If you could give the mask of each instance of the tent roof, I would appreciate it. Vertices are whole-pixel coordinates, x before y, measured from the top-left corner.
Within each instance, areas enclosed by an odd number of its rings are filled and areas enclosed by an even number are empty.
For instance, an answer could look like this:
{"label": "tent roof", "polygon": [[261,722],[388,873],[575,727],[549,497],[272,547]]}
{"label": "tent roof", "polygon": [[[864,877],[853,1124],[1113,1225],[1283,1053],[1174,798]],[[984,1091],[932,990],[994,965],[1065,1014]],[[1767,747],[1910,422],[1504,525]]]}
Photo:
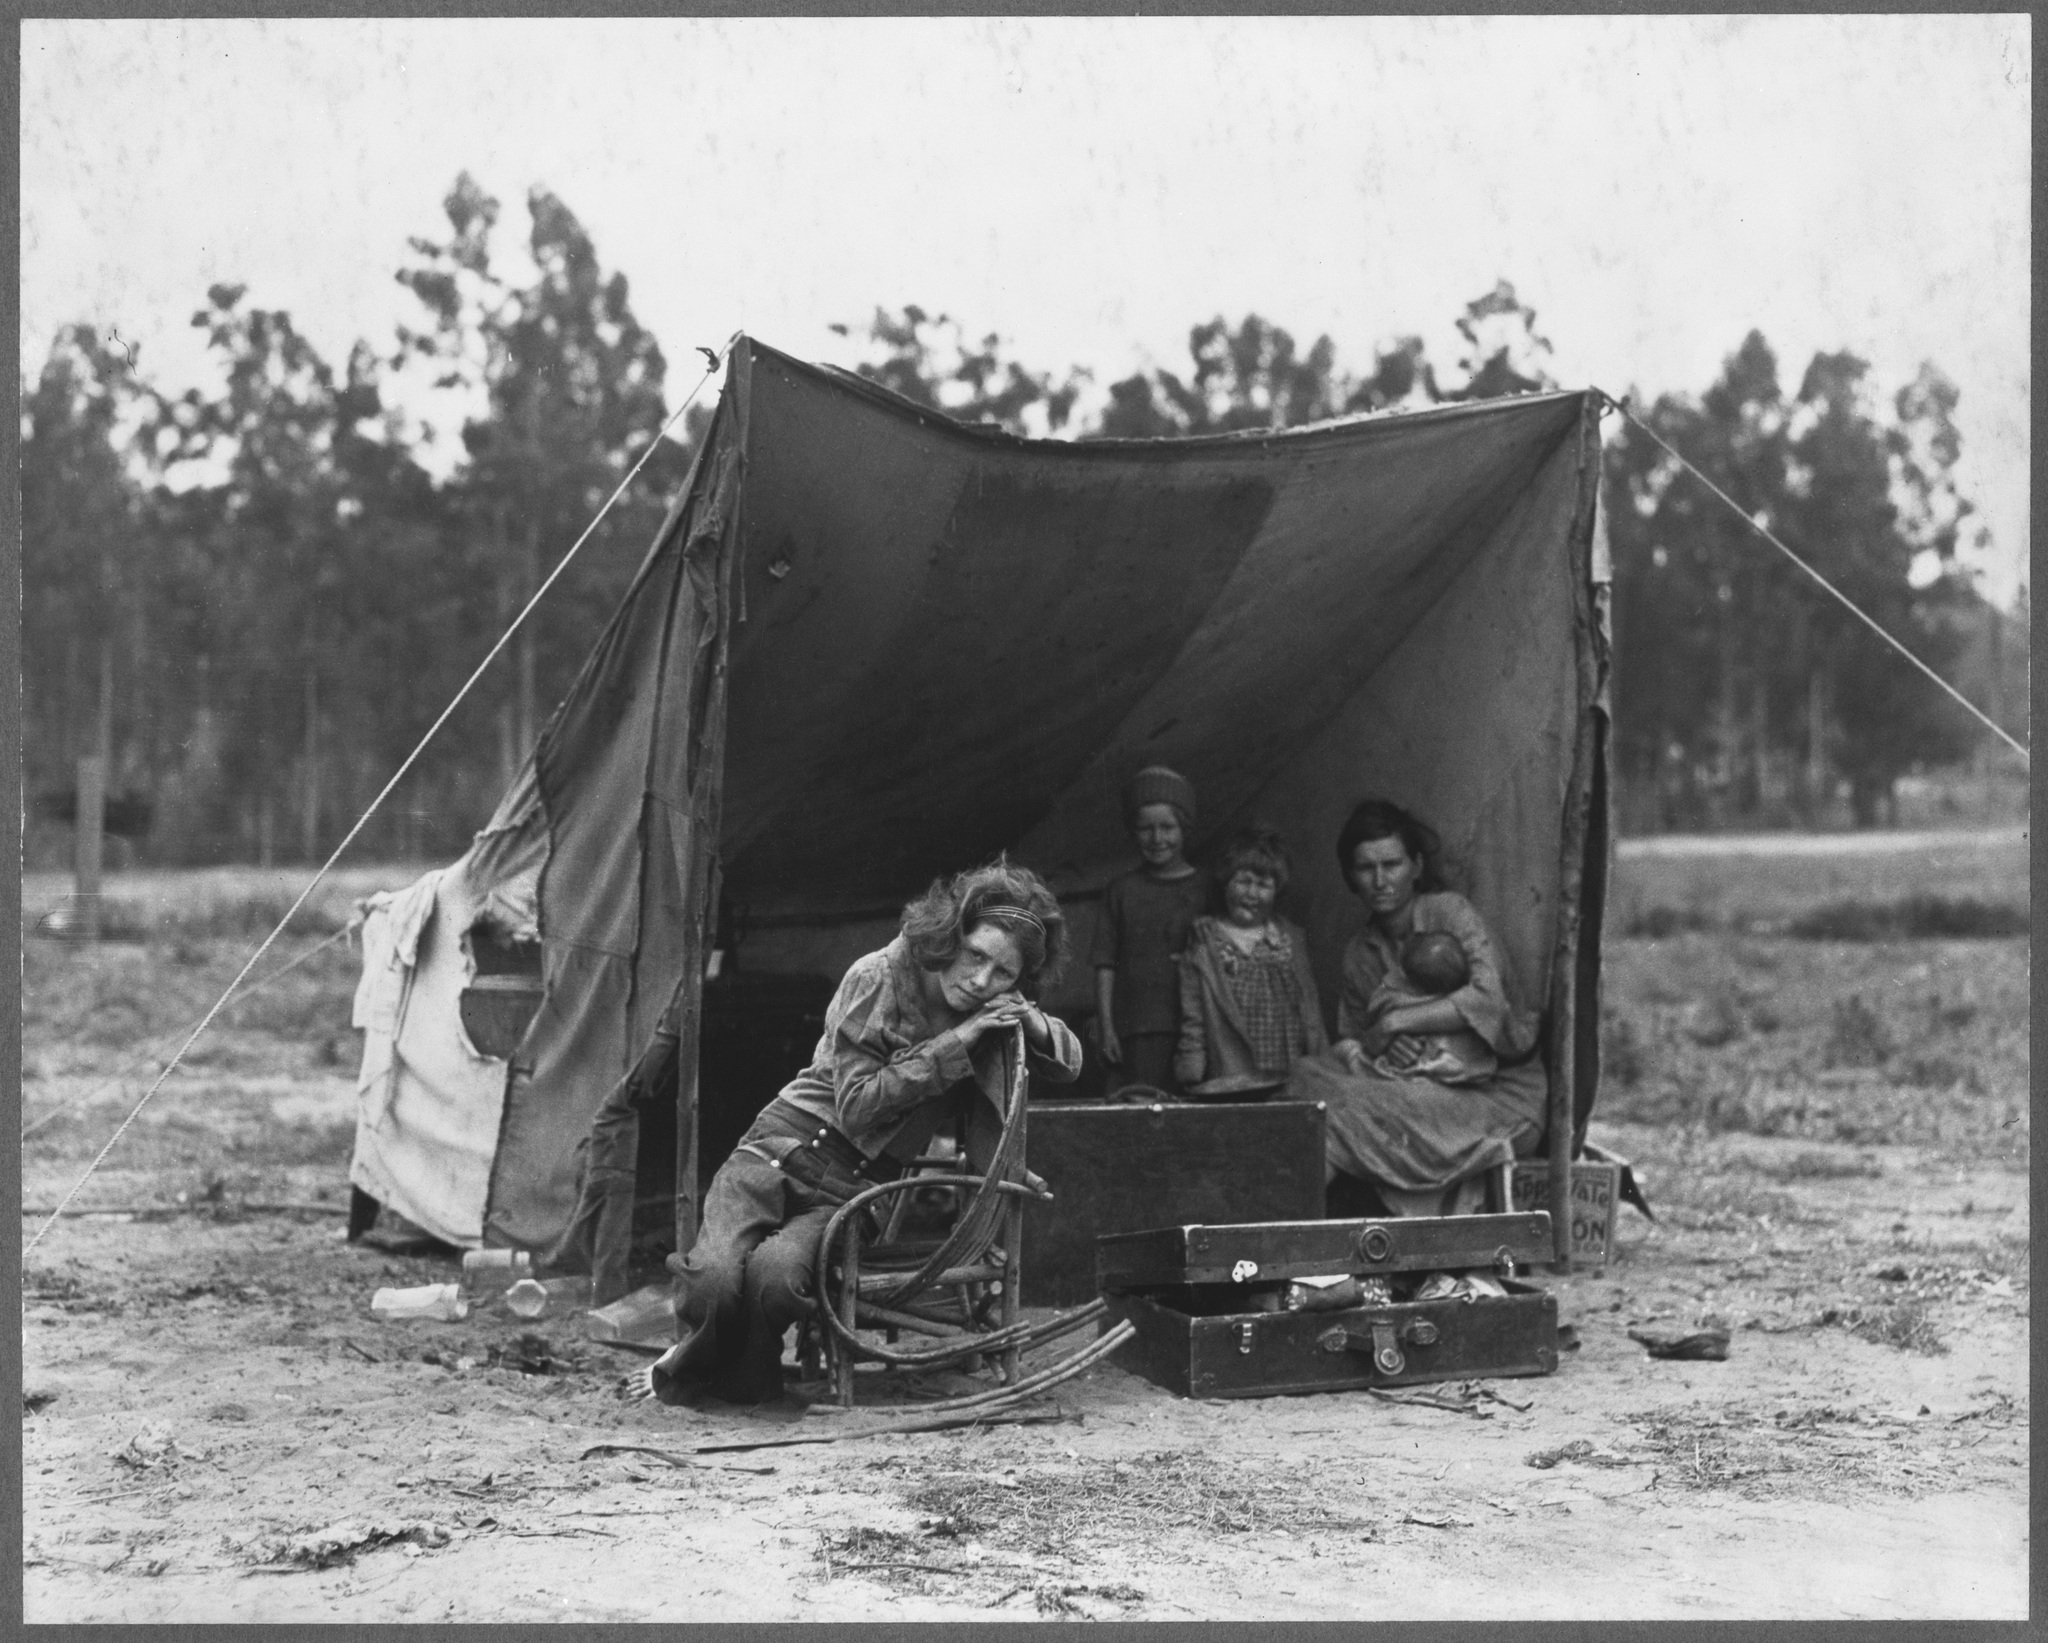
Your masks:
{"label": "tent roof", "polygon": [[1114,793],[1124,774],[1142,763],[1169,762],[1195,780],[1206,820],[1229,817],[1360,690],[1470,561],[1581,418],[1584,396],[1568,393],[1344,420],[1301,429],[1174,440],[1055,442],[962,426],[859,379],[753,346],[736,620],[732,632],[721,852],[726,892],[767,919],[888,909],[933,875],[1030,840],[1029,860],[1069,881],[1096,879],[1126,852]]}

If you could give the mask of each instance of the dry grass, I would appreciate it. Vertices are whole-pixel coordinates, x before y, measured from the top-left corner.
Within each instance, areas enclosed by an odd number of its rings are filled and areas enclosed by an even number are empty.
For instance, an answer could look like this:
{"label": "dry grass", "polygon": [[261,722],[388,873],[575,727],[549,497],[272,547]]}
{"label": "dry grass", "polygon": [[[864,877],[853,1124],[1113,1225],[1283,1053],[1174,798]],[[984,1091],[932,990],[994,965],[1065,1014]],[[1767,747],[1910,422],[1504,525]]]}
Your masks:
{"label": "dry grass", "polygon": [[[135,946],[29,941],[23,948],[22,998],[25,1076],[32,1118],[39,1087],[63,1081],[148,1077],[181,1044],[248,961],[254,942],[182,936]],[[286,935],[273,946],[187,1058],[188,1067],[249,1076],[293,1076],[339,1068],[354,1060],[359,1050],[350,1023],[354,989],[360,974],[360,954],[348,939]]]}
{"label": "dry grass", "polygon": [[930,1479],[908,1494],[905,1504],[922,1515],[927,1534],[980,1539],[1039,1554],[1061,1555],[1080,1542],[1182,1530],[1204,1537],[1257,1534],[1293,1535],[1364,1529],[1367,1523],[1323,1504],[1348,1493],[1335,1479],[1276,1478],[1256,1467],[1234,1465],[1194,1453],[1166,1451],[1117,1461],[1080,1460],[1063,1466],[1021,1468],[1012,1473],[961,1472]]}
{"label": "dry grass", "polygon": [[2029,1111],[2028,950],[2022,939],[1831,945],[1782,938],[1687,935],[1669,941],[1609,943],[1605,983],[1601,1116],[1616,1121],[1860,1144],[1913,1143],[2024,1160]]}
{"label": "dry grass", "polygon": [[1932,1356],[1947,1355],[1949,1350],[1925,1303],[1914,1298],[1896,1303],[1824,1309],[1820,1322],[1845,1327],[1858,1337],[1875,1344]]}
{"label": "dry grass", "polygon": [[[1146,1591],[1127,1582],[1085,1583],[1048,1578],[1045,1570],[1009,1561],[991,1562],[978,1556],[950,1562],[962,1533],[949,1521],[927,1520],[916,1534],[863,1526],[818,1535],[817,1560],[827,1580],[856,1576],[901,1589],[948,1591],[957,1595],[965,1586],[1000,1591],[981,1605],[994,1610],[1027,1593],[1037,1613],[1049,1617],[1094,1618],[1076,1599],[1101,1599],[1121,1609],[1146,1601]],[[933,1579],[946,1582],[945,1587],[933,1588]]]}
{"label": "dry grass", "polygon": [[1793,1182],[1814,1180],[1873,1179],[1883,1176],[1881,1160],[1869,1153],[1845,1155],[1816,1150],[1803,1150],[1787,1157],[1756,1160],[1749,1165],[1750,1173],[1773,1180]]}
{"label": "dry grass", "polygon": [[[314,877],[313,867],[234,867],[183,870],[148,869],[110,874],[104,881],[104,895],[119,924],[151,939],[247,937],[252,942],[271,931]],[[324,934],[345,926],[358,900],[376,891],[402,889],[420,876],[428,864],[399,863],[341,867],[320,882],[286,935]],[[24,934],[32,931],[38,918],[65,902],[73,886],[69,873],[39,872],[22,875]]]}
{"label": "dry grass", "polygon": [[1791,919],[1786,933],[1806,939],[1855,941],[1995,938],[2026,935],[2030,927],[2029,907],[2022,901],[2001,901],[1916,894],[1888,904],[1850,900],[1830,902]]}
{"label": "dry grass", "polygon": [[1655,938],[1693,931],[1783,930],[1799,919],[1827,916],[1876,923],[1882,917],[1897,918],[1918,904],[1925,918],[1940,922],[1951,909],[1984,908],[2025,910],[2028,900],[2028,848],[2024,835],[2011,831],[2000,835],[1954,834],[1906,851],[1861,851],[1847,838],[1842,849],[1811,853],[1796,837],[1782,850],[1739,855],[1675,850],[1658,840],[1656,854],[1622,845],[1609,888],[1609,928],[1616,935]]}
{"label": "dry grass", "polygon": [[1688,1408],[1652,1410],[1623,1417],[1641,1433],[1644,1459],[1657,1466],[1656,1488],[1688,1492],[1727,1491],[1750,1499],[1786,1494],[1825,1499],[1875,1490],[1911,1496],[1942,1488],[1941,1473],[1908,1463],[1907,1456],[1916,1453],[1911,1425],[1864,1410],[1819,1406],[1766,1409],[1694,1405]]}

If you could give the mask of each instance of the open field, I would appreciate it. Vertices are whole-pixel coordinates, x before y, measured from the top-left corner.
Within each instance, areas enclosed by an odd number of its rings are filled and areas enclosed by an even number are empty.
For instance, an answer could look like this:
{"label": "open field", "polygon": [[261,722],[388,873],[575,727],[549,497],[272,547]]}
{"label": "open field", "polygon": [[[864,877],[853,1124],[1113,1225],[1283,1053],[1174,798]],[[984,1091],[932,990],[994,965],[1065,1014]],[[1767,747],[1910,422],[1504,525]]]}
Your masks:
{"label": "open field", "polygon": [[1621,841],[1610,886],[1608,935],[1652,935],[1684,929],[1773,933],[1838,904],[1881,909],[1912,901],[2012,909],[2023,931],[2029,879],[2027,831],[2021,826],[1971,831],[1789,835],[1667,836]]}
{"label": "open field", "polygon": [[[596,1442],[667,1448],[831,1430],[798,1407],[681,1413],[620,1396],[635,1359],[590,1345],[556,1321],[383,1325],[367,1313],[374,1287],[449,1277],[448,1264],[341,1242],[353,1108],[355,962],[332,912],[279,940],[258,975],[310,958],[225,1014],[79,1197],[133,1217],[63,1220],[27,1260],[24,1323],[25,1600],[30,1621],[1647,1618],[2024,1616],[2027,1572],[2028,1087],[2026,939],[1829,942],[1747,931],[1807,906],[1928,896],[2025,903],[2025,855],[2012,842],[1855,856],[1623,856],[1613,906],[1702,908],[1668,938],[1610,940],[1604,1101],[1593,1136],[1636,1161],[1659,1219],[1622,1212],[1618,1260],[1549,1284],[1581,1343],[1551,1378],[1486,1383],[1501,1398],[1437,1409],[1356,1394],[1225,1403],[1177,1400],[1109,1367],[1061,1388],[1062,1423],[753,1451],[674,1468],[644,1454],[579,1459]],[[34,939],[25,948],[24,1200],[54,1204],[139,1095],[150,1040],[169,1053],[269,926],[225,874],[109,884],[147,912],[148,940],[85,949]],[[1651,1362],[1626,1330],[1715,1317],[1735,1332],[1727,1363]],[[247,899],[280,913],[305,879],[280,870]],[[64,886],[27,886],[31,919]]]}

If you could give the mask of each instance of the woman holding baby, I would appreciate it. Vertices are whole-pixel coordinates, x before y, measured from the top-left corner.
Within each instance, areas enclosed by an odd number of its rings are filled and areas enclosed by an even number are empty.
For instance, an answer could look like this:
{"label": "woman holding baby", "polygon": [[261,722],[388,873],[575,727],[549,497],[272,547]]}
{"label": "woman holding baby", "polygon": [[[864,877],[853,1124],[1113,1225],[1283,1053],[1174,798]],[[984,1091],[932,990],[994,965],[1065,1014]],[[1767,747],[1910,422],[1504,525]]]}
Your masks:
{"label": "woman holding baby", "polygon": [[1328,1176],[1367,1181],[1394,1214],[1469,1213],[1480,1206],[1483,1171],[1534,1149],[1544,1126],[1547,1076],[1535,1050],[1537,1022],[1509,1004],[1491,937],[1472,904],[1439,884],[1437,835],[1399,805],[1370,799],[1354,808],[1336,841],[1340,869],[1370,918],[1343,955],[1335,1044],[1294,1064],[1286,1098],[1325,1103]]}

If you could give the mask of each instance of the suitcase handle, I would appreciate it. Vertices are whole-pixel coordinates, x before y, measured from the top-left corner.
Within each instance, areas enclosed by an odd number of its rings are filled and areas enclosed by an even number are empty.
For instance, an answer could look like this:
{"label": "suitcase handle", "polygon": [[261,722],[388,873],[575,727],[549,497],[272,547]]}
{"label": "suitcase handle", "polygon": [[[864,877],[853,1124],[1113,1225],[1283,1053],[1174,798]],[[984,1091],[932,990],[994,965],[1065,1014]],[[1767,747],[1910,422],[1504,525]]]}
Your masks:
{"label": "suitcase handle", "polygon": [[1407,1361],[1399,1343],[1422,1348],[1433,1346],[1440,1338],[1438,1327],[1428,1319],[1413,1319],[1402,1325],[1390,1318],[1375,1318],[1356,1324],[1329,1328],[1318,1337],[1319,1345],[1327,1352],[1359,1351],[1369,1354],[1376,1370],[1390,1377],[1404,1373]]}

